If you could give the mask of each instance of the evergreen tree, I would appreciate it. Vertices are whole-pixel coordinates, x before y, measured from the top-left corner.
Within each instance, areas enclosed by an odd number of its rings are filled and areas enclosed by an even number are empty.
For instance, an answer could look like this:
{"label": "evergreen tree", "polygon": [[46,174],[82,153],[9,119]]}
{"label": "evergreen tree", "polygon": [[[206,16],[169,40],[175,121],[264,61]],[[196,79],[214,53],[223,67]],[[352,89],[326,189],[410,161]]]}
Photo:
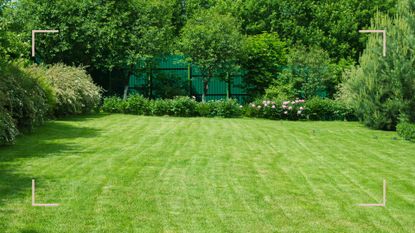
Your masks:
{"label": "evergreen tree", "polygon": [[376,16],[372,26],[373,29],[385,29],[387,32],[387,53],[385,58],[383,55],[382,35],[375,36],[371,35],[366,48],[360,59],[360,65],[351,69],[345,76],[348,79],[342,87],[341,97],[353,105],[360,119],[368,126],[377,129],[391,130],[395,129],[400,117],[415,123],[415,19],[415,4],[408,0],[403,0],[399,5],[397,14],[393,18],[380,14]]}

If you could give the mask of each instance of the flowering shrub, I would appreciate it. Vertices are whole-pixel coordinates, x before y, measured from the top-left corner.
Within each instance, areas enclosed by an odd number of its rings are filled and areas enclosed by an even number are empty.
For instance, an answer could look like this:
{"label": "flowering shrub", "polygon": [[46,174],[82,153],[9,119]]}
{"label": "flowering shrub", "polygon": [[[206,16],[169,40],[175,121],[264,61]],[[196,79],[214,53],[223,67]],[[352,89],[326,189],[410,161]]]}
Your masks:
{"label": "flowering shrub", "polygon": [[245,110],[245,115],[252,117],[258,117],[270,119],[282,119],[297,120],[305,118],[304,114],[305,106],[305,100],[299,99],[294,100],[278,101],[265,100],[261,102],[255,102],[248,105]]}
{"label": "flowering shrub", "polygon": [[286,120],[299,120],[303,119],[312,120],[356,120],[353,111],[341,102],[333,100],[327,99],[316,98],[306,101],[302,99],[288,100],[271,100],[257,101],[244,106],[240,105],[234,99],[226,100],[209,101],[204,103],[198,102],[193,98],[185,97],[177,97],[174,99],[168,99],[150,100],[140,95],[131,95],[125,100],[115,97],[105,98],[103,106],[103,111],[112,113],[116,112],[143,115],[148,115],[163,116],[165,115],[183,117],[192,117],[196,116],[209,117],[223,117],[227,118],[244,116],[249,117],[256,117],[277,120],[281,119]]}

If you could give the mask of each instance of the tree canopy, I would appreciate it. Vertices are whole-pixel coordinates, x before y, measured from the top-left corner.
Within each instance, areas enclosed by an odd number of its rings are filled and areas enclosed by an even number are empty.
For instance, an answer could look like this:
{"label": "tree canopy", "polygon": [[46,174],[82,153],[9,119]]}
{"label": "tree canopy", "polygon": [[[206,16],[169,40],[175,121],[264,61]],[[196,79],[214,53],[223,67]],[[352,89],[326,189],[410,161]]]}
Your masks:
{"label": "tree canopy", "polygon": [[73,0],[58,1],[42,0],[38,1],[28,0],[19,0],[14,10],[10,11],[9,17],[13,18],[14,23],[28,40],[32,29],[58,29],[61,33],[54,35],[38,35],[42,39],[37,41],[36,48],[41,59],[47,63],[63,62],[67,64],[84,65],[97,69],[111,70],[115,68],[125,68],[141,59],[150,59],[165,53],[169,51],[173,28],[171,20],[172,16],[172,5],[170,1],[154,0],[134,0],[118,1],[112,0],[101,2],[90,0],[81,1]]}
{"label": "tree canopy", "polygon": [[387,30],[387,55],[383,57],[383,50],[382,37],[374,35],[370,37],[365,50],[360,60],[360,65],[355,67],[345,75],[346,82],[344,83],[342,88],[341,97],[350,103],[355,108],[357,113],[360,118],[366,125],[376,129],[394,130],[399,120],[415,122],[415,78],[415,71],[414,67],[415,63],[415,6],[413,2],[404,0],[400,4],[398,12],[393,18],[382,14],[377,15],[372,26],[374,29],[382,28]]}
{"label": "tree canopy", "polygon": [[239,31],[237,20],[229,14],[223,14],[213,9],[209,10],[205,10],[202,14],[196,15],[187,21],[186,25],[183,27],[179,43],[179,48],[188,61],[199,66],[200,69],[203,76],[204,89],[202,99],[204,100],[208,90],[208,82],[215,74],[219,75],[228,72],[232,72],[237,64],[238,56],[240,52],[243,38]]}

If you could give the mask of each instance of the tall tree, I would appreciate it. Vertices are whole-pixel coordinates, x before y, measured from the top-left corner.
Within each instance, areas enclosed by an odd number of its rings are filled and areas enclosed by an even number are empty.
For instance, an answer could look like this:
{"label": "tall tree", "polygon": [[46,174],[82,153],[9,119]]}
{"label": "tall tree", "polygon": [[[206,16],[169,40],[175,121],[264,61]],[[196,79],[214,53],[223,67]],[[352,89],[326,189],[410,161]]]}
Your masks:
{"label": "tall tree", "polygon": [[360,60],[360,65],[354,68],[345,76],[347,80],[342,88],[342,98],[350,103],[355,109],[360,119],[368,126],[377,129],[393,130],[396,126],[400,117],[415,123],[415,33],[415,2],[407,0],[402,0],[399,6],[398,12],[393,19],[385,15],[377,15],[372,26],[373,29],[387,29],[387,53],[385,58],[383,55],[383,49],[382,36],[371,35],[365,50]]}
{"label": "tall tree", "polygon": [[182,31],[179,44],[179,48],[188,61],[197,65],[200,69],[203,77],[203,91],[202,100],[205,101],[208,90],[208,84],[211,78],[215,75],[232,72],[237,64],[238,56],[240,51],[243,38],[239,31],[237,20],[229,14],[224,14],[220,13],[215,9],[208,9],[188,20]]}
{"label": "tall tree", "polygon": [[34,29],[56,29],[60,30],[59,34],[53,35],[39,35],[40,40],[36,41],[36,49],[42,60],[47,63],[63,62],[70,65],[81,65],[88,66],[94,70],[126,70],[123,80],[124,85],[128,85],[128,79],[134,66],[140,60],[144,60],[148,64],[153,58],[161,56],[169,51],[173,35],[172,16],[173,1],[155,0],[127,0],[123,1],[109,0],[104,1],[86,0],[82,1],[74,0],[20,0],[9,16],[25,35],[27,41],[30,37],[30,31]]}

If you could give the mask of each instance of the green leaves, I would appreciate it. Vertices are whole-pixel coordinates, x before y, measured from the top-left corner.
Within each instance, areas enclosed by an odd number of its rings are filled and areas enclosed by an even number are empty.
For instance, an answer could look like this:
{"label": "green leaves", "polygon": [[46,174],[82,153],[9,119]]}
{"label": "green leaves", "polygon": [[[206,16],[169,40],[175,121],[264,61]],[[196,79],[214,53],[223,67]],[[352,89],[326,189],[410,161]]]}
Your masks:
{"label": "green leaves", "polygon": [[405,0],[401,2],[398,14],[393,18],[380,14],[374,19],[373,29],[387,29],[387,56],[383,58],[382,49],[383,51],[382,37],[373,35],[370,36],[367,44],[367,48],[360,59],[360,66],[355,67],[348,73],[344,76],[348,79],[342,88],[342,98],[346,100],[354,106],[361,120],[367,125],[373,128],[380,129],[391,130],[395,129],[401,115],[407,116],[411,122],[415,122],[415,95],[415,71],[414,67],[415,47],[415,24],[413,20],[415,13],[415,8],[410,6],[410,2]]}
{"label": "green leaves", "polygon": [[190,19],[188,21],[182,30],[180,40],[178,44],[178,48],[189,61],[199,66],[204,77],[204,97],[207,93],[207,81],[214,75],[221,75],[225,73],[234,71],[237,63],[238,57],[240,53],[242,44],[242,36],[239,31],[237,20],[228,14],[222,14],[214,9],[204,11]]}
{"label": "green leaves", "polygon": [[24,31],[27,39],[30,38],[28,32],[34,29],[60,29],[59,35],[43,36],[36,44],[39,56],[47,63],[63,62],[67,64],[86,65],[93,69],[104,70],[123,69],[140,59],[147,59],[162,55],[169,52],[173,34],[171,1],[151,0],[105,1],[101,4],[91,0],[83,1],[70,0],[57,3],[53,1],[44,1],[22,0],[17,3],[17,8],[8,16],[13,18],[14,23],[19,26],[18,31]]}
{"label": "green leaves", "polygon": [[242,68],[247,72],[244,80],[249,93],[253,96],[258,96],[262,95],[267,87],[277,78],[282,66],[286,64],[287,42],[281,40],[277,33],[263,33],[256,35],[247,37],[243,47],[243,54],[240,60]]}

